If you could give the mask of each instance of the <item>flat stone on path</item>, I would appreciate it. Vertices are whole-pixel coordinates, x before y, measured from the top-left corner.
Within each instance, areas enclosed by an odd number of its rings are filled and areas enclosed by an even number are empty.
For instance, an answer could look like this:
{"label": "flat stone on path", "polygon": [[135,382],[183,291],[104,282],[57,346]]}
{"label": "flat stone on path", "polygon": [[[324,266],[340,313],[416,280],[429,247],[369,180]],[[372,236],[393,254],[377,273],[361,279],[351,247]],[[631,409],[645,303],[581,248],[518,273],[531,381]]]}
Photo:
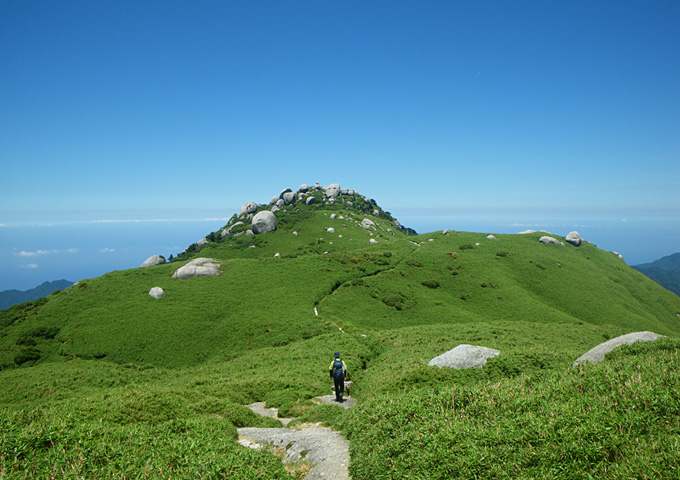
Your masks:
{"label": "flat stone on path", "polygon": [[285,428],[294,418],[282,418],[278,417],[278,408],[266,408],[265,402],[255,402],[255,403],[245,406],[255,413],[261,416],[272,418],[281,421],[281,422]]}
{"label": "flat stone on path", "polygon": [[304,480],[349,480],[348,466],[350,461],[349,450],[349,442],[339,434],[327,428],[318,427],[302,430],[292,430],[285,428],[238,428],[239,444],[251,448],[255,448],[259,445],[269,446],[274,449],[281,448],[285,449],[284,463],[298,462],[302,460],[309,462],[312,466]]}
{"label": "flat stone on path", "polygon": [[321,404],[330,404],[340,406],[346,409],[353,407],[356,403],[356,399],[348,396],[343,396],[343,402],[341,403],[336,402],[334,393],[333,395],[314,397],[316,401]]}

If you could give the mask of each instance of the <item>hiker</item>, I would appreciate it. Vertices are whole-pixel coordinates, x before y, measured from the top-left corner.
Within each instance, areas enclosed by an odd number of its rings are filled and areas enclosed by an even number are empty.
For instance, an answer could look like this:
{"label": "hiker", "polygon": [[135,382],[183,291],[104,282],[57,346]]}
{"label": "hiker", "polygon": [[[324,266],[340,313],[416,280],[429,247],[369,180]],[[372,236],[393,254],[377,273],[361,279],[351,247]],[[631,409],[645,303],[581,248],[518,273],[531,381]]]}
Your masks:
{"label": "hiker", "polygon": [[329,368],[330,372],[330,376],[334,381],[334,386],[336,398],[336,402],[343,402],[344,384],[346,376],[346,367],[345,362],[341,360],[339,352],[335,352],[333,361],[331,363]]}

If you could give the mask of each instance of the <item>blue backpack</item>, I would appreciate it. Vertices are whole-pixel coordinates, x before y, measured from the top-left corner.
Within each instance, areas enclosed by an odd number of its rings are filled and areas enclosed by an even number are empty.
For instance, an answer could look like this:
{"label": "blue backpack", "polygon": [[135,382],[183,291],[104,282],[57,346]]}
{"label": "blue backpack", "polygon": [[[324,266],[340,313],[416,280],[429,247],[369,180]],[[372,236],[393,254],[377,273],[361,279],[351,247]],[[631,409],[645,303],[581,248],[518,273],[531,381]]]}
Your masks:
{"label": "blue backpack", "polygon": [[340,360],[335,360],[333,364],[333,377],[336,379],[340,379],[344,376],[343,369],[343,362]]}

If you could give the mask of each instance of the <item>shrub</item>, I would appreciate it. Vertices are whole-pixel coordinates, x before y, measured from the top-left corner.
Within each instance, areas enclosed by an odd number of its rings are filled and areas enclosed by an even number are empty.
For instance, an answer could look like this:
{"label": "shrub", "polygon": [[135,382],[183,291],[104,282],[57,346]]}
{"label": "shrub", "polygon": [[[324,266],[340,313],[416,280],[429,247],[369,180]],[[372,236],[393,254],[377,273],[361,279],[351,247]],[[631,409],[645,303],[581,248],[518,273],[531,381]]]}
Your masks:
{"label": "shrub", "polygon": [[60,329],[57,327],[52,327],[42,326],[36,328],[31,331],[30,336],[35,337],[42,337],[48,339],[52,339],[59,333]]}
{"label": "shrub", "polygon": [[439,287],[440,285],[440,283],[438,281],[434,280],[426,280],[422,282],[422,285],[432,289],[435,289]]}
{"label": "shrub", "polygon": [[382,302],[386,305],[394,308],[398,310],[404,310],[405,306],[404,300],[398,295],[389,295],[382,298]]}
{"label": "shrub", "polygon": [[21,365],[28,362],[35,361],[39,360],[41,358],[41,354],[38,349],[33,347],[29,347],[21,351],[14,356],[14,361],[17,365]]}
{"label": "shrub", "polygon": [[36,346],[37,343],[35,339],[30,336],[26,335],[25,336],[19,337],[16,342],[17,345],[32,346]]}
{"label": "shrub", "polygon": [[466,244],[459,246],[459,250],[465,250],[474,249],[475,247],[473,245],[469,244]]}
{"label": "shrub", "polygon": [[498,257],[508,257],[509,255],[509,253],[504,251],[500,251],[496,253],[497,258]]}

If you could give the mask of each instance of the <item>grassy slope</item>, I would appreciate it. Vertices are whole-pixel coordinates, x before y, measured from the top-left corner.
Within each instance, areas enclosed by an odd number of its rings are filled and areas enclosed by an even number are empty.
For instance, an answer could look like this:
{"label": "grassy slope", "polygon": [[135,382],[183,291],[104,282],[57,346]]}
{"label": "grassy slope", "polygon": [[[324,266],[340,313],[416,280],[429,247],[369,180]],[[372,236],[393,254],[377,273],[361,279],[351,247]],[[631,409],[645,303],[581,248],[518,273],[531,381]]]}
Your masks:
{"label": "grassy slope", "polygon": [[[430,413],[460,385],[476,395],[495,384],[499,395],[536,403],[537,391],[523,389],[528,379],[555,395],[562,390],[582,388],[568,366],[580,354],[607,339],[630,331],[649,330],[675,337],[680,336],[680,300],[630,268],[612,254],[586,244],[579,248],[539,244],[536,235],[498,235],[496,241],[474,233],[429,234],[410,238],[395,229],[389,218],[370,217],[379,225],[374,232],[357,226],[365,214],[336,207],[294,208],[280,214],[278,231],[253,237],[227,237],[171,264],[111,273],[85,282],[42,300],[0,313],[0,405],[4,405],[0,458],[9,478],[44,474],[51,468],[69,469],[89,478],[113,478],[140,471],[150,478],[172,475],[186,479],[227,473],[246,478],[249,463],[261,468],[263,478],[283,478],[286,474],[268,453],[245,453],[233,444],[234,426],[265,424],[241,406],[260,399],[281,409],[282,414],[326,415],[334,407],[312,408],[308,398],[328,393],[326,363],[332,351],[343,351],[363,406],[350,416],[331,412],[329,419],[353,438],[354,478],[367,478],[391,471],[391,478],[418,478],[428,466],[415,459],[423,449],[439,452],[431,442],[413,443],[412,433],[393,430],[398,451],[376,457],[374,440],[386,429],[384,421],[420,406],[411,415],[427,416],[426,431],[448,432],[440,442],[458,438],[451,431],[451,416]],[[428,368],[427,360],[461,343],[482,344],[502,351],[484,370],[461,372]],[[186,260],[197,256],[212,257],[221,261],[221,275],[183,281],[169,277]],[[488,436],[470,422],[459,426],[470,431],[468,459],[478,462]],[[536,476],[559,463],[548,450],[554,441],[538,454]],[[506,439],[522,427],[505,414],[505,423],[488,425]],[[13,369],[15,356],[33,349],[42,357]],[[677,381],[676,368],[668,365],[658,372],[660,381]],[[161,286],[168,294],[158,301],[146,295],[152,286]],[[544,406],[534,413],[544,423],[557,413]],[[572,408],[564,396],[553,408]],[[446,468],[463,468],[447,455]],[[189,436],[199,442],[191,448],[184,443]],[[22,444],[27,456],[11,453]],[[677,343],[664,350],[677,355]],[[28,452],[38,452],[36,461],[28,460]],[[664,433],[679,433],[675,423]],[[607,376],[595,381],[615,385]],[[105,468],[103,458],[117,459]],[[368,238],[378,238],[378,245],[369,245]],[[659,413],[648,410],[646,421]],[[592,429],[606,429],[604,420]],[[331,212],[346,218],[331,220]],[[659,448],[646,446],[647,455]]]}

